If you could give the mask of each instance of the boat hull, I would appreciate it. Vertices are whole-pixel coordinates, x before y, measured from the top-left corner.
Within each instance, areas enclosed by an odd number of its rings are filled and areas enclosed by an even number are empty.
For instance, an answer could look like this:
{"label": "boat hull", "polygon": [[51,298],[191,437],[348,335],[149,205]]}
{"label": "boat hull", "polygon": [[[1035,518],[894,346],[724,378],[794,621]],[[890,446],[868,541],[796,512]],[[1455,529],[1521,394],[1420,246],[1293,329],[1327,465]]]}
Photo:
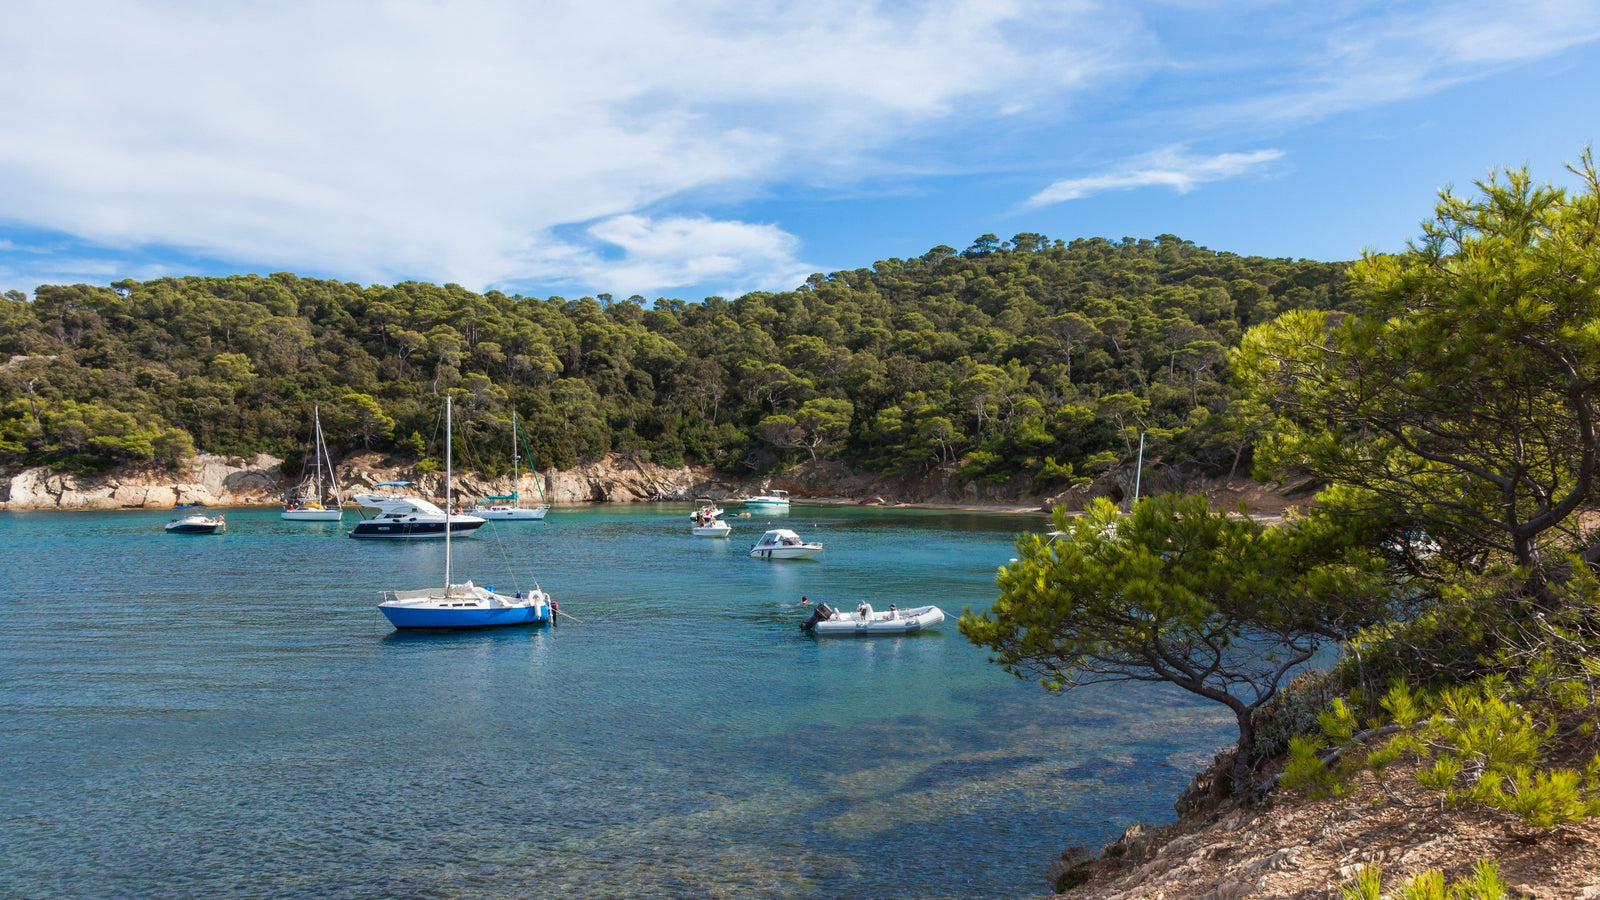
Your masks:
{"label": "boat hull", "polygon": [[473,511],[473,515],[490,520],[520,521],[536,521],[543,520],[548,510],[548,506],[530,509],[525,508],[507,509],[478,509]]}
{"label": "boat hull", "polygon": [[813,545],[787,546],[757,546],[752,548],[749,553],[750,557],[760,559],[810,559],[822,552],[823,547],[819,544]]}
{"label": "boat hull", "polygon": [[550,620],[551,614],[548,605],[508,608],[462,609],[421,608],[398,605],[380,605],[379,608],[396,629],[471,629],[544,623]]}
{"label": "boat hull", "polygon": [[[357,525],[349,534],[350,538],[386,540],[407,539],[443,539],[445,535],[444,522],[437,521],[365,520]],[[455,536],[474,531],[485,524],[483,520],[475,517],[468,519],[452,519],[450,523],[450,534]]]}
{"label": "boat hull", "polygon": [[691,530],[694,536],[720,538],[727,538],[731,533],[731,527],[722,522],[715,526],[693,526]]}
{"label": "boat hull", "polygon": [[171,534],[190,535],[215,534],[224,532],[224,525],[183,525],[166,527],[166,532]]}
{"label": "boat hull", "polygon": [[283,520],[296,521],[333,522],[341,521],[343,511],[336,509],[296,509],[292,510],[286,509],[279,514]]}

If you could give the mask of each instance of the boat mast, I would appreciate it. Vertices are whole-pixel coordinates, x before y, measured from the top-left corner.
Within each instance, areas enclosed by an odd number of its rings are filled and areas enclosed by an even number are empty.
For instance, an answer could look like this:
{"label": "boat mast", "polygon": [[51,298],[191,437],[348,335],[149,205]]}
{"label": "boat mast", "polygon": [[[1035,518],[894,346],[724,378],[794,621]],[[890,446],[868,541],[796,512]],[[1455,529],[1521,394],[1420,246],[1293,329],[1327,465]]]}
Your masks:
{"label": "boat mast", "polygon": [[326,444],[325,437],[320,427],[320,414],[314,410],[314,421],[316,432],[316,437],[320,455],[326,466],[329,479],[329,484],[336,508],[342,513],[342,498],[336,471]]}
{"label": "boat mast", "polygon": [[445,596],[449,597],[451,570],[451,524],[450,519],[452,459],[451,404],[451,397],[446,394],[446,465],[445,506]]}
{"label": "boat mast", "polygon": [[517,509],[521,509],[520,498],[519,457],[517,419],[514,409],[512,415],[513,437],[513,500]]}
{"label": "boat mast", "polygon": [[322,469],[323,461],[319,412],[319,406],[314,403],[314,432],[313,436],[314,452],[318,455],[315,467],[315,478],[316,490],[314,502],[319,504],[323,502],[322,479]]}

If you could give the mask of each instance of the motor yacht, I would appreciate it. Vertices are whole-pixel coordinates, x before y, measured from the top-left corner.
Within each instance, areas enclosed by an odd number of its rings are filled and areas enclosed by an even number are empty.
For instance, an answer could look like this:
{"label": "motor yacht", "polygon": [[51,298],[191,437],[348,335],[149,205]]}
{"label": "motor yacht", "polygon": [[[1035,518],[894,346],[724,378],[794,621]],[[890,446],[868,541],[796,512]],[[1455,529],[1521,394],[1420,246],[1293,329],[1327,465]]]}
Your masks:
{"label": "motor yacht", "polygon": [[375,487],[392,489],[389,495],[369,494],[354,494],[351,499],[362,508],[378,510],[378,514],[371,518],[365,518],[348,533],[351,538],[376,539],[419,539],[444,538],[447,520],[450,534],[457,535],[473,532],[485,524],[485,519],[471,515],[452,514],[447,517],[444,511],[432,503],[415,496],[399,493],[401,488],[410,487],[413,482],[382,482]]}

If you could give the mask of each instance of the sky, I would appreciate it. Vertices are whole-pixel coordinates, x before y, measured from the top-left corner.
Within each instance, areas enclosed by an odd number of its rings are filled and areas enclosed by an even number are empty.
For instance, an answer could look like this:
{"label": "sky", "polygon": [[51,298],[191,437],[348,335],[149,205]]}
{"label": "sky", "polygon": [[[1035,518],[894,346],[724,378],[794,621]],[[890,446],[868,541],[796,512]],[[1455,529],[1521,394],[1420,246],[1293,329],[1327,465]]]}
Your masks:
{"label": "sky", "polygon": [[1526,165],[1537,180],[1574,185],[1567,168],[1600,133],[1600,2],[1268,2],[1025,0],[683,0],[679,2],[492,0],[141,2],[137,0],[8,0],[0,57],[0,290],[187,275],[281,272],[369,284],[416,280],[532,295],[700,298],[793,288],[809,276],[1027,232],[1061,238],[1175,235],[1222,252],[1333,261],[1404,249],[1444,188],[1467,193],[1493,170]]}

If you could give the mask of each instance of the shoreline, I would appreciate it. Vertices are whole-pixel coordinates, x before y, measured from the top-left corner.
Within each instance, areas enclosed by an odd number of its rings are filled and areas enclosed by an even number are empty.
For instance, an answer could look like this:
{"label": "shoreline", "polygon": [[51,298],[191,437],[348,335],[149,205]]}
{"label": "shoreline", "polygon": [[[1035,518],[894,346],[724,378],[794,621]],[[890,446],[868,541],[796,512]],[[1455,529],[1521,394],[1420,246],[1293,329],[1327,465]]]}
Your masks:
{"label": "shoreline", "polygon": [[[1048,516],[1052,513],[1034,507],[997,504],[965,504],[922,502],[886,502],[865,504],[848,498],[802,498],[791,501],[797,507],[858,507],[866,509],[894,509]],[[178,512],[181,507],[69,507],[41,506],[0,506],[0,513],[57,512]],[[666,499],[662,500],[629,500],[625,501],[595,500],[551,502],[552,510],[596,506],[613,506],[620,507],[663,504],[679,504],[692,507],[695,501],[687,499]],[[223,504],[199,504],[182,507],[187,508],[225,511],[232,510],[266,510],[282,508],[281,502],[263,503],[238,502]],[[717,503],[737,503],[737,498],[717,498]],[[348,504],[347,509],[360,508],[353,504]]]}

